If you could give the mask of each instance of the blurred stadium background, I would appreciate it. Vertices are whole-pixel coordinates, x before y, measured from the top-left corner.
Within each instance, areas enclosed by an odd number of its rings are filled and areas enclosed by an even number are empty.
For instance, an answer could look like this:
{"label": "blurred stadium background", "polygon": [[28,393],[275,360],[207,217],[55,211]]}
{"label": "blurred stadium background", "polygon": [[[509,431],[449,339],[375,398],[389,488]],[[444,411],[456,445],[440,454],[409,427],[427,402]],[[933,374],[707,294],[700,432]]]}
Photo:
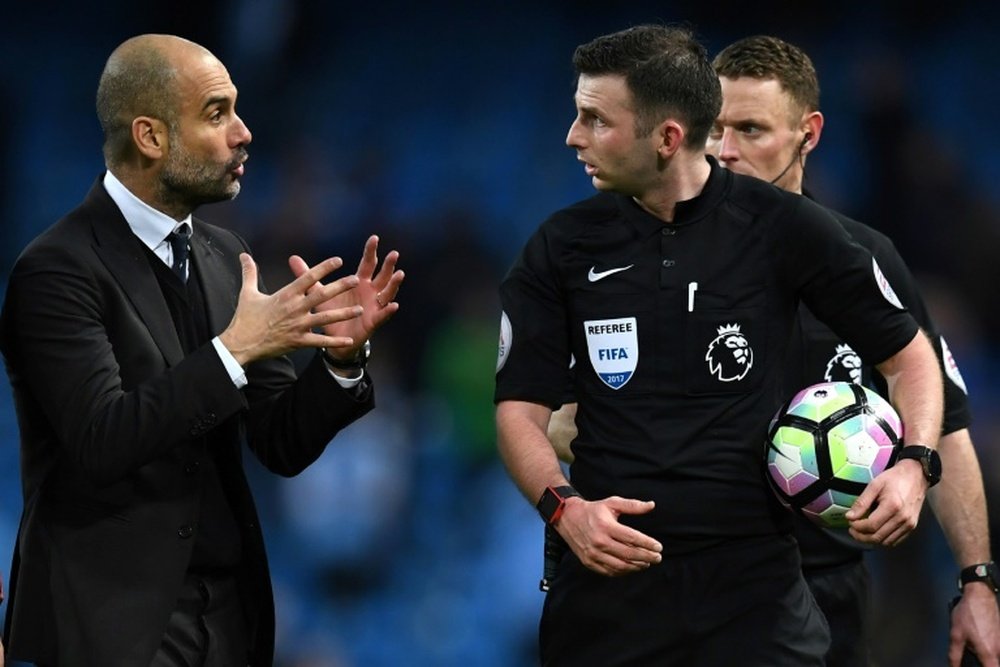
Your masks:
{"label": "blurred stadium background", "polygon": [[[239,231],[249,240],[271,286],[290,278],[284,260],[293,251],[313,260],[338,253],[352,266],[368,233],[380,233],[384,248],[398,248],[407,274],[398,317],[375,338],[372,371],[378,382],[379,408],[336,440],[314,467],[294,480],[277,479],[249,465],[270,550],[278,602],[278,667],[350,667],[369,665],[520,667],[534,665],[541,559],[540,522],[509,481],[495,453],[491,398],[499,312],[496,285],[529,233],[549,212],[592,193],[588,180],[563,141],[573,114],[571,50],[597,35],[647,21],[690,22],[713,54],[736,38],[761,32],[781,36],[811,53],[820,75],[827,123],[820,149],[810,156],[807,183],[819,199],[890,234],[917,275],[973,393],[974,431],[993,512],[994,546],[1000,533],[1000,340],[996,290],[1000,249],[1000,141],[995,126],[1000,101],[995,64],[1000,5],[984,2],[937,3],[917,12],[911,4],[838,3],[810,8],[777,2],[737,3],[656,2],[362,3],[277,0],[106,2],[85,6],[44,1],[4,4],[0,40],[0,288],[17,254],[32,237],[78,203],[102,170],[100,130],[93,110],[96,84],[106,57],[125,38],[143,32],[174,32],[207,46],[227,65],[240,92],[239,111],[254,134],[243,192],[235,202],[203,208],[201,216]],[[903,547],[871,555],[876,584],[878,666],[943,665],[947,641],[947,603],[954,591],[956,568],[930,515]],[[0,490],[0,570],[6,576],[20,509],[17,430],[7,381],[0,383],[0,466],[8,480]]]}

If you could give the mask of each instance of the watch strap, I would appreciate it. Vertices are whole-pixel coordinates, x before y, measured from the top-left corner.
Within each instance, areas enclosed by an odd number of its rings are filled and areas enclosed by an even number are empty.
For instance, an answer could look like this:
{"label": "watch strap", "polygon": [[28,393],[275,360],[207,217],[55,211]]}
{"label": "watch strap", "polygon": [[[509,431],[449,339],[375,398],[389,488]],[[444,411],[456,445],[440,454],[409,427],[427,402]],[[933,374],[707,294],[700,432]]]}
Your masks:
{"label": "watch strap", "polygon": [[356,355],[353,359],[345,360],[338,359],[332,356],[325,347],[322,350],[324,360],[330,367],[341,370],[357,370],[365,368],[370,354],[370,341],[366,340],[363,346],[358,351]]}
{"label": "watch strap", "polygon": [[963,568],[960,572],[958,582],[958,586],[960,593],[964,588],[965,584],[976,582],[983,582],[990,586],[995,593],[1000,591],[1000,573],[994,561],[989,562],[976,564]]}
{"label": "watch strap", "polygon": [[940,457],[936,450],[926,446],[917,444],[904,446],[898,453],[897,460],[912,459],[920,463],[924,477],[928,481],[929,486],[933,486],[939,482],[941,477],[941,466]]}
{"label": "watch strap", "polygon": [[550,486],[546,488],[535,507],[543,519],[549,525],[555,525],[561,517],[565,506],[566,499],[573,497],[582,497],[572,486],[565,485],[556,487]]}

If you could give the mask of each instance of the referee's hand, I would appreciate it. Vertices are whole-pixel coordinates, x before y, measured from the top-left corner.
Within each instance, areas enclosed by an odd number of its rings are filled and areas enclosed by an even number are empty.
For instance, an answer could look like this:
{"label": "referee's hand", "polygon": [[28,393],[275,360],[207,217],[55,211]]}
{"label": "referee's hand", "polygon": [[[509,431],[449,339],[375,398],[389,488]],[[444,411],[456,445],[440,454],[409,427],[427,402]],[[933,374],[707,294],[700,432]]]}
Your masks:
{"label": "referee's hand", "polygon": [[918,463],[911,460],[905,460],[876,476],[845,514],[849,524],[849,534],[855,539],[864,543],[889,547],[897,546],[916,528],[928,486]]}
{"label": "referee's hand", "polygon": [[643,501],[613,496],[602,500],[588,501],[575,497],[567,499],[564,511],[555,527],[580,560],[587,568],[607,576],[619,576],[643,570],[662,561],[662,545],[656,540],[628,526],[621,524],[618,519],[623,514],[635,515],[649,513],[654,507],[654,501]]}

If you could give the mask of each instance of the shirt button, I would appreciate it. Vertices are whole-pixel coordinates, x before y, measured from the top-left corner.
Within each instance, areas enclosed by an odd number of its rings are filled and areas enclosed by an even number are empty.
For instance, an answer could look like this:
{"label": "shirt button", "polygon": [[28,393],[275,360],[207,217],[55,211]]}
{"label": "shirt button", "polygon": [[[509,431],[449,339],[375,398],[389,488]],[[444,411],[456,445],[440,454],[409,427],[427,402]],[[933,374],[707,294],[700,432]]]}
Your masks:
{"label": "shirt button", "polygon": [[178,530],[178,536],[183,539],[186,539],[191,537],[194,531],[193,527],[189,525],[183,525]]}
{"label": "shirt button", "polygon": [[669,268],[674,266],[675,264],[675,260],[669,259],[664,259],[662,262],[662,266],[665,268]]}
{"label": "shirt button", "polygon": [[667,236],[672,236],[676,234],[676,230],[672,227],[666,227],[666,226],[662,228],[662,235]]}
{"label": "shirt button", "polygon": [[191,461],[184,466],[184,472],[189,475],[195,474],[198,470],[200,465],[198,461]]}

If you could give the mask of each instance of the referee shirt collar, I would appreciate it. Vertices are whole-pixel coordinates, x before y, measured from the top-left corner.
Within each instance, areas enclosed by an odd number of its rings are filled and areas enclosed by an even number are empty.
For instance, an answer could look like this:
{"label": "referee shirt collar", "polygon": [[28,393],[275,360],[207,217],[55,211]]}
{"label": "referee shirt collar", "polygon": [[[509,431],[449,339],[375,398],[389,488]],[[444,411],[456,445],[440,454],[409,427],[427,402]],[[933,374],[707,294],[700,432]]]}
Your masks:
{"label": "referee shirt collar", "polygon": [[723,197],[724,193],[731,178],[731,172],[722,168],[714,158],[705,156],[711,168],[709,176],[702,191],[693,198],[675,203],[674,220],[669,224],[647,212],[630,197],[616,194],[622,214],[644,235],[650,233],[659,233],[665,224],[676,225],[685,225],[694,223],[714,210]]}

